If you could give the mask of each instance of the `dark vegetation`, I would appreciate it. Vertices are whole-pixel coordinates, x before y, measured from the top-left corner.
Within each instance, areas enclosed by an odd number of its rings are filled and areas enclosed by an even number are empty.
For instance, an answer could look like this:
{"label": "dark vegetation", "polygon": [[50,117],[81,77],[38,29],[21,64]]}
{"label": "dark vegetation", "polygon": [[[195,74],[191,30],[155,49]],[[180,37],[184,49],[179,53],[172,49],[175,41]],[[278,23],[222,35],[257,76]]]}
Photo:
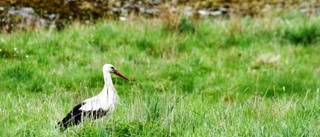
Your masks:
{"label": "dark vegetation", "polygon": [[[269,16],[275,12],[281,13],[295,9],[304,10],[306,15],[315,15],[319,6],[319,2],[315,1],[306,2],[302,0],[282,0],[266,1],[246,0],[242,1],[238,0],[208,0],[204,1],[186,0],[170,1],[144,0],[140,1],[136,0],[131,1],[127,0],[114,1],[102,0],[86,0],[82,1],[66,0],[31,0],[27,1],[23,0],[1,0],[0,5],[1,10],[0,17],[0,27],[3,27],[2,31],[10,32],[14,29],[33,29],[39,27],[45,27],[47,28],[53,25],[58,29],[62,29],[67,24],[69,24],[74,21],[79,21],[83,23],[93,23],[99,19],[119,19],[119,17],[131,18],[143,16],[149,18],[172,18],[167,16],[170,14],[174,14],[173,18],[179,17],[189,12],[188,14],[192,19],[197,20],[203,17],[201,11],[207,12],[206,15],[215,12],[218,14],[212,16],[215,18],[220,17],[229,17],[233,16],[248,17],[260,17]],[[186,25],[178,29],[185,29]],[[182,20],[183,23],[186,20]]]}

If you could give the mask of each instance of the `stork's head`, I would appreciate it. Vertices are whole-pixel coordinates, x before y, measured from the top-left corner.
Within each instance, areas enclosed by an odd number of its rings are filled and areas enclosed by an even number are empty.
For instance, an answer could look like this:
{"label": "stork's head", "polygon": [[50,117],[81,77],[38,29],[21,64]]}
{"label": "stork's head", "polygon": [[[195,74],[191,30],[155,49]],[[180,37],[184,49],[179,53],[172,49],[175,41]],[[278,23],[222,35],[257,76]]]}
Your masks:
{"label": "stork's head", "polygon": [[122,74],[118,71],[116,69],[112,64],[105,64],[103,67],[103,73],[113,73],[126,80],[128,80],[128,78],[127,78]]}

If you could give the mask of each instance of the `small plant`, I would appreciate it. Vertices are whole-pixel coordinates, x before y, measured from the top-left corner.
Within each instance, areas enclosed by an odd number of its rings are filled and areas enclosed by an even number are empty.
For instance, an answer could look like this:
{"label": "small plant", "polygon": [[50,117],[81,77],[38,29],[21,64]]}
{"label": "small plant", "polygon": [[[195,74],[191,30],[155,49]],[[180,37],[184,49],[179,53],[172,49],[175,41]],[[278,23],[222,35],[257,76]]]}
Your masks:
{"label": "small plant", "polygon": [[320,41],[320,28],[318,24],[312,24],[310,25],[304,25],[300,27],[296,28],[290,28],[284,31],[284,33],[282,37],[292,43],[296,45],[304,45],[304,46],[308,45],[313,44]]}
{"label": "small plant", "polygon": [[170,12],[164,12],[161,16],[162,21],[164,29],[167,30],[171,31],[175,31],[183,33],[188,32],[195,32],[195,25],[192,21],[192,20],[186,17],[181,16]]}
{"label": "small plant", "polygon": [[195,27],[193,23],[191,22],[192,21],[186,18],[181,18],[180,21],[178,28],[179,32],[195,32]]}
{"label": "small plant", "polygon": [[0,48],[0,58],[7,59],[17,59],[28,58],[28,55],[25,55],[23,51],[15,47],[16,48],[11,49],[13,50],[10,49]]}

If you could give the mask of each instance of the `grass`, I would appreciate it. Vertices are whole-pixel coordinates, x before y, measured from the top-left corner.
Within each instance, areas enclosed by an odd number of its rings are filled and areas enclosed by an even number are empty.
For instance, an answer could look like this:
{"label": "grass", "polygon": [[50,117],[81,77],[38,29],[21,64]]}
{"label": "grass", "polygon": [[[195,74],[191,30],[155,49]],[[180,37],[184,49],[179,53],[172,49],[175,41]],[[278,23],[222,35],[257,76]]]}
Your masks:
{"label": "grass", "polygon": [[[16,32],[12,34],[0,34],[0,98],[1,102],[0,106],[1,124],[0,132],[2,136],[320,136],[319,104],[320,96],[319,86],[320,82],[319,47],[320,42],[318,32],[309,28],[317,27],[319,17],[305,18],[297,14],[297,18],[249,18],[245,19],[233,18],[226,20],[204,20],[194,24],[183,18],[177,30],[169,30],[170,26],[164,26],[157,20],[142,20],[126,22],[104,21],[90,26],[74,24],[62,31],[41,30]],[[76,104],[83,100],[100,92],[103,84],[101,69],[104,63],[112,63],[124,74],[132,80],[131,82],[124,81],[117,77],[113,77],[116,88],[120,96],[121,103],[110,117],[92,122],[88,120],[80,125],[61,132],[55,127],[57,122]]]}

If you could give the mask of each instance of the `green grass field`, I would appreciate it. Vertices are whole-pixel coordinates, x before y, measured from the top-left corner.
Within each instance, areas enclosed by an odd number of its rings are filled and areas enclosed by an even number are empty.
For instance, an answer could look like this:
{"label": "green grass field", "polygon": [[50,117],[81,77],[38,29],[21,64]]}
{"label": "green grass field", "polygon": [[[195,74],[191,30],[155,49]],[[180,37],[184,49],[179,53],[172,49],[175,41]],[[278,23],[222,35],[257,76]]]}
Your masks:
{"label": "green grass field", "polygon": [[[105,21],[92,25],[80,25],[75,23],[62,31],[44,30],[21,31],[10,34],[0,34],[0,124],[0,136],[53,136],[182,136],[231,136],[282,136],[286,137],[301,136],[320,136],[320,45],[320,17],[307,18],[299,15],[284,17],[256,18],[241,19],[237,18],[212,20],[208,19],[194,23],[183,19],[174,30],[171,23],[163,23],[158,20],[146,20],[142,19],[128,22]],[[112,115],[108,118],[95,121],[88,120],[78,126],[70,128],[64,132],[60,132],[55,126],[73,106],[85,99],[99,93],[103,87],[102,66],[106,63],[111,63],[132,81],[128,82],[113,75],[114,83],[120,97],[120,103]]]}

